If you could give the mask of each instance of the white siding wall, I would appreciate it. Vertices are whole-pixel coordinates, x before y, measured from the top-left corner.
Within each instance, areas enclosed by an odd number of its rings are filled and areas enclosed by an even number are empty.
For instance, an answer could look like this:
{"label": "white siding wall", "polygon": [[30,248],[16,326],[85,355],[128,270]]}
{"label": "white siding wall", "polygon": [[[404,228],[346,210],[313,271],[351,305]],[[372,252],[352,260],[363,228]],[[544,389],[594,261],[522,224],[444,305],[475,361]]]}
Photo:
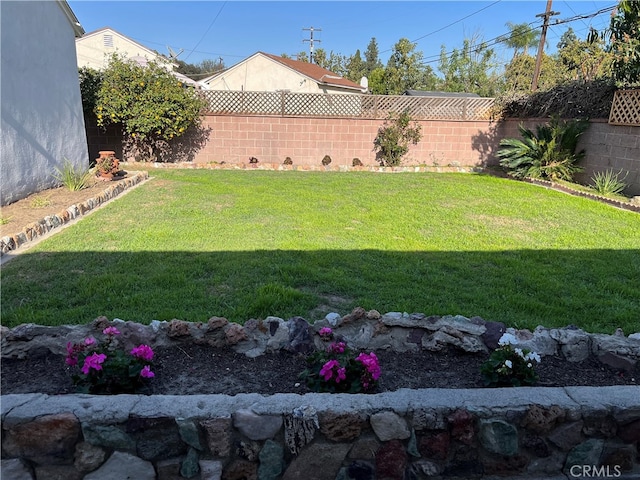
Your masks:
{"label": "white siding wall", "polygon": [[57,184],[53,176],[56,167],[61,168],[65,158],[77,166],[88,167],[89,163],[76,60],[74,31],[57,1],[0,1],[1,27],[1,125],[0,204],[5,205]]}
{"label": "white siding wall", "polygon": [[[157,55],[110,30],[106,30],[82,37],[76,41],[77,61],[78,67],[89,67],[98,70],[102,70],[107,67],[112,54],[116,53],[122,55],[126,58],[131,58],[136,56],[145,58],[150,61],[158,59]],[[106,36],[110,37],[111,42],[104,38]]]}

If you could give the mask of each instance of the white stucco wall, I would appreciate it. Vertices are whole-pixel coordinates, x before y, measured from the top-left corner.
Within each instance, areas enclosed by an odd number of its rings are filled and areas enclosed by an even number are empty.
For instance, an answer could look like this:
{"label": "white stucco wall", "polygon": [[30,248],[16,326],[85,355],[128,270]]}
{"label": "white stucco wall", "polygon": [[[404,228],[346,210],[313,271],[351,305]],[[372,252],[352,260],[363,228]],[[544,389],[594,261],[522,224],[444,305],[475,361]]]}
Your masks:
{"label": "white stucco wall", "polygon": [[[145,58],[149,61],[154,60],[159,60],[163,63],[162,58],[157,55],[148,49],[137,44],[109,29],[105,29],[82,37],[76,40],[77,63],[78,67],[89,67],[98,70],[102,70],[106,68],[112,55],[116,53],[126,58],[139,57]],[[105,45],[105,35],[111,35],[111,45]],[[167,68],[171,69],[170,65],[167,64]]]}
{"label": "white stucco wall", "polygon": [[52,1],[4,1],[0,2],[1,38],[1,89],[0,96],[1,122],[0,205],[5,205],[34,193],[57,185],[54,175],[56,168],[62,168],[65,157],[76,166],[89,167],[88,153],[76,61],[74,30],[58,2]]}

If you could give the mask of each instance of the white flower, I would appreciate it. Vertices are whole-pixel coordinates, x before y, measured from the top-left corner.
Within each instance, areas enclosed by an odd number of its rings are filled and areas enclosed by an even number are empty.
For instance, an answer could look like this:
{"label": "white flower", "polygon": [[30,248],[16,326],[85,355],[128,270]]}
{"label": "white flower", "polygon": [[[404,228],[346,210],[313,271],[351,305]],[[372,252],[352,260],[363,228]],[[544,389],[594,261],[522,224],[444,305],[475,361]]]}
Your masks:
{"label": "white flower", "polygon": [[524,359],[527,360],[534,360],[538,363],[542,362],[541,361],[541,359],[540,355],[535,352],[531,352],[527,354]]}
{"label": "white flower", "polygon": [[505,366],[509,368],[510,369],[512,369],[513,365],[511,360],[505,360]]}
{"label": "white flower", "polygon": [[512,334],[508,333],[504,333],[501,337],[498,342],[498,344],[502,346],[511,345],[516,345],[518,342],[516,337]]}
{"label": "white flower", "polygon": [[528,363],[527,366],[528,368],[532,368],[532,364],[530,363]]}
{"label": "white flower", "polygon": [[523,350],[519,348],[515,348],[514,351],[518,356],[524,359],[525,358],[524,355]]}

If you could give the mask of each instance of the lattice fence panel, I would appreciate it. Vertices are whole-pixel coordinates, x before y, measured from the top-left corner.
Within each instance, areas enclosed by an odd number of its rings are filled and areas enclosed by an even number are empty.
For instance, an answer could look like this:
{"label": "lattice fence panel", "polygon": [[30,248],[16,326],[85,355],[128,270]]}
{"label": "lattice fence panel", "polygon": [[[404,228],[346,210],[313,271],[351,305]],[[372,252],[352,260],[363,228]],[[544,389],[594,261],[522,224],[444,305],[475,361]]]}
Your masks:
{"label": "lattice fence panel", "polygon": [[636,89],[632,90],[619,90],[615,92],[609,119],[609,123],[615,125],[640,126],[640,89]]}
{"label": "lattice fence panel", "polygon": [[208,103],[207,113],[224,114],[243,114],[266,115],[282,115],[282,97],[280,93],[276,92],[257,92],[235,91],[201,91]]}
{"label": "lattice fence panel", "polygon": [[292,116],[321,116],[367,118],[375,119],[387,117],[390,112],[397,113],[407,111],[413,119],[479,120],[489,118],[494,99],[490,98],[458,97],[423,97],[349,94],[321,94],[274,92],[262,92],[202,91],[202,95],[206,98],[209,106],[208,113],[219,114],[281,115]]}

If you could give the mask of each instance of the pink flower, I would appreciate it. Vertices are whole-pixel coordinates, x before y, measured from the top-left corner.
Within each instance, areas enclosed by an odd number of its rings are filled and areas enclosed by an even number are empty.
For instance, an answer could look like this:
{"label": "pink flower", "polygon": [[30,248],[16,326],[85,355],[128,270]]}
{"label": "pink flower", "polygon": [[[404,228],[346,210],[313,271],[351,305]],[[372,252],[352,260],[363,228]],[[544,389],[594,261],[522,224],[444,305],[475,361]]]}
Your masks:
{"label": "pink flower", "polygon": [[381,370],[378,361],[377,357],[373,351],[369,354],[362,353],[355,359],[364,365],[367,371],[371,376],[373,380],[377,380],[381,374]]}
{"label": "pink flower", "polygon": [[66,346],[67,352],[67,356],[65,360],[66,364],[72,366],[73,366],[77,365],[78,361],[77,356],[77,351],[76,347],[73,343],[69,342],[68,342]]}
{"label": "pink flower", "polygon": [[329,381],[332,378],[333,374],[333,368],[335,367],[339,367],[340,365],[338,361],[336,360],[330,360],[324,364],[320,371],[320,375],[323,376],[325,381]]}
{"label": "pink flower", "polygon": [[323,337],[328,337],[332,335],[332,329],[329,327],[324,327],[319,330],[319,335]]}
{"label": "pink flower", "polygon": [[89,337],[84,340],[84,345],[86,346],[90,346],[95,344],[96,342],[95,338],[91,337]]}
{"label": "pink flower", "polygon": [[93,353],[92,355],[85,358],[84,364],[81,370],[87,376],[92,368],[97,371],[102,370],[102,365],[107,358],[105,354],[101,354]]}
{"label": "pink flower", "polygon": [[119,335],[120,333],[118,329],[115,327],[111,326],[109,327],[108,327],[103,330],[103,334],[108,335]]}
{"label": "pink flower", "polygon": [[339,342],[337,343],[333,343],[330,345],[328,350],[332,353],[342,353],[345,351],[346,345],[344,342]]}
{"label": "pink flower", "polygon": [[152,348],[146,345],[141,345],[136,347],[131,350],[131,355],[137,358],[147,361],[152,361],[154,354]]}
{"label": "pink flower", "polygon": [[146,365],[148,366],[143,367],[143,368],[140,373],[140,376],[144,378],[153,378],[155,375],[155,373],[150,370],[150,366]]}
{"label": "pink flower", "polygon": [[346,379],[346,368],[342,367],[343,368],[338,368],[337,372],[337,376],[335,380],[337,382],[335,383],[340,383],[340,381]]}

